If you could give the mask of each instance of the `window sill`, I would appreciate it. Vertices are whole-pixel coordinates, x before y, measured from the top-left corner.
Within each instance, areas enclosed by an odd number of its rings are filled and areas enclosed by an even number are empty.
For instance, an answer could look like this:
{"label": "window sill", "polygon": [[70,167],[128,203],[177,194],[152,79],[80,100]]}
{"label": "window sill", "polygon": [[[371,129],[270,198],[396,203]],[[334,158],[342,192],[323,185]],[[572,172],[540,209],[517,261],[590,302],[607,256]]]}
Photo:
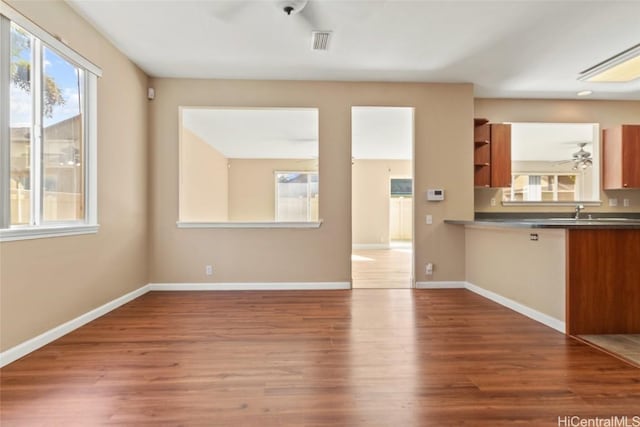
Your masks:
{"label": "window sill", "polygon": [[202,229],[206,228],[229,229],[297,229],[315,229],[320,228],[323,220],[318,221],[302,222],[185,222],[177,221],[177,228],[191,228]]}
{"label": "window sill", "polygon": [[88,225],[84,224],[80,225],[66,225],[42,227],[0,229],[0,242],[46,238],[90,234],[98,233],[99,225]]}

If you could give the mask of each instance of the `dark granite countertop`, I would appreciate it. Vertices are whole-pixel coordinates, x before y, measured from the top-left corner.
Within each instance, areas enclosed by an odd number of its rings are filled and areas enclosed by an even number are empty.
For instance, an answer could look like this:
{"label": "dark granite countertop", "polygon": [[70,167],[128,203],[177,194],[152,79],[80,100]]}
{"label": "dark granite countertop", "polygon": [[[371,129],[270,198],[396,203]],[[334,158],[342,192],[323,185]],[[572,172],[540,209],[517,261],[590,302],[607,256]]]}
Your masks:
{"label": "dark granite countertop", "polygon": [[640,214],[634,213],[623,216],[619,214],[614,216],[610,213],[592,214],[591,219],[587,214],[577,220],[565,214],[558,213],[528,214],[524,213],[491,215],[487,213],[477,214],[475,220],[445,220],[445,224],[514,228],[540,228],[563,229],[640,229]]}

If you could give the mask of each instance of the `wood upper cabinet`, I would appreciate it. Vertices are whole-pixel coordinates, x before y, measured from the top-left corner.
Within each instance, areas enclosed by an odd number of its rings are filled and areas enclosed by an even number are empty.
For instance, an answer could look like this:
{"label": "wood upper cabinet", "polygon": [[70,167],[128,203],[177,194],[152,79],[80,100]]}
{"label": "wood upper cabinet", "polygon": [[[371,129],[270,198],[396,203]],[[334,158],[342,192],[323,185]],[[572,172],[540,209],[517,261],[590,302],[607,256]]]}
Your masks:
{"label": "wood upper cabinet", "polygon": [[511,183],[511,125],[507,124],[491,124],[485,119],[474,119],[474,185],[477,187],[510,187]]}
{"label": "wood upper cabinet", "polygon": [[491,124],[491,187],[511,187],[511,124]]}
{"label": "wood upper cabinet", "polygon": [[608,190],[636,188],[640,188],[640,125],[622,125],[617,127],[609,129],[605,129],[603,133],[603,157],[604,189]]}

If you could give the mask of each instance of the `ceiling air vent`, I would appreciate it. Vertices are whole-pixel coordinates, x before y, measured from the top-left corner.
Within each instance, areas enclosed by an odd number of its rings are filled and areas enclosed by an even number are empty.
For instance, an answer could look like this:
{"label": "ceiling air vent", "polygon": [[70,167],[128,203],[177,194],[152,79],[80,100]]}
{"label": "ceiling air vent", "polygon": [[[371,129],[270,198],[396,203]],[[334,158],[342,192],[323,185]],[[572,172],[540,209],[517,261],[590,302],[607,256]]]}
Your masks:
{"label": "ceiling air vent", "polygon": [[329,40],[331,33],[330,31],[312,31],[312,50],[328,50],[328,46]]}

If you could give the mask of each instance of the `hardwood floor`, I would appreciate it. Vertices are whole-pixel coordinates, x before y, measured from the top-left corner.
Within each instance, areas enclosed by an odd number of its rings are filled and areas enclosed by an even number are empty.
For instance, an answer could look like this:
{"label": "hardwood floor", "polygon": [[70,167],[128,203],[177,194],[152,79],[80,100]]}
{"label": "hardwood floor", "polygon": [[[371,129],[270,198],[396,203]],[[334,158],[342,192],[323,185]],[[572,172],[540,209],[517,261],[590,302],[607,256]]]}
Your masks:
{"label": "hardwood floor", "polygon": [[0,425],[5,426],[58,425],[62,426],[131,425],[287,426],[444,426],[451,425],[488,426],[522,424],[537,426],[558,426],[558,417],[577,416],[586,418],[637,415],[640,407],[640,370],[463,289],[447,290],[389,290],[238,292],[151,292],[0,370]]}
{"label": "hardwood floor", "polygon": [[369,288],[386,289],[406,289],[411,287],[411,269],[412,255],[410,246],[387,249],[376,249],[370,250],[354,249],[352,252],[352,287],[363,289]]}

